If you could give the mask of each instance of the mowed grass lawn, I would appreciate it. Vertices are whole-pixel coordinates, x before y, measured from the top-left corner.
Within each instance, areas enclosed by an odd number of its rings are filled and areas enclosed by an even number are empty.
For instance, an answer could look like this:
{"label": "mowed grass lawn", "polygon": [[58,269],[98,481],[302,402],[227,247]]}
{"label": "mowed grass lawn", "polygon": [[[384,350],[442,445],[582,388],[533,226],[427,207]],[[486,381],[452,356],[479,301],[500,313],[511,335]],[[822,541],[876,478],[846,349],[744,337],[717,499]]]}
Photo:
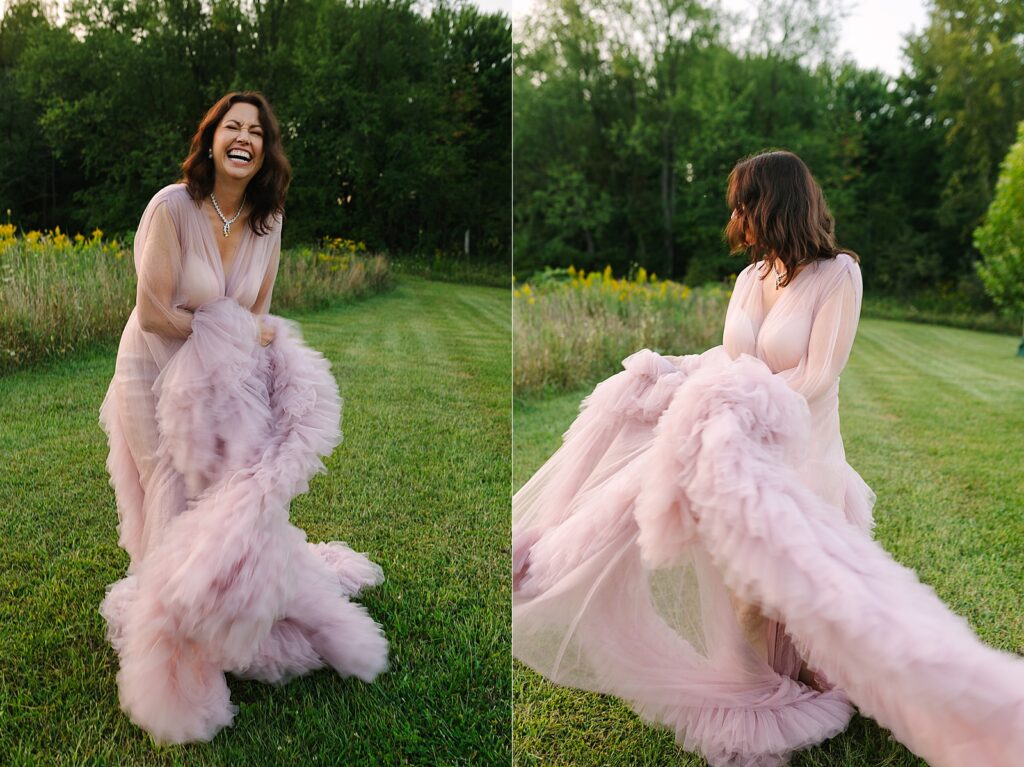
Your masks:
{"label": "mowed grass lawn", "polygon": [[0,765],[508,765],[511,759],[509,509],[511,442],[510,401],[510,292],[506,289],[451,285],[404,276],[392,292],[319,313],[297,316],[307,342],[330,358],[345,401],[342,442],[327,462],[328,472],[313,479],[309,493],[294,500],[290,518],[314,540],[344,540],[382,565],[387,581],[361,599],[391,641],[391,671],[369,686],[323,670],[280,687],[229,679],[233,701],[241,707],[233,728],[224,729],[212,743],[159,748],[119,710],[116,684],[117,658],[104,639],[105,625],[97,609],[107,585],[123,576],[128,557],[116,546],[116,508],[104,464],[108,451],[97,413],[114,367],[114,351],[0,379],[0,752]]}
{"label": "mowed grass lawn", "polygon": [[[840,386],[842,430],[849,460],[878,494],[876,538],[902,563],[914,569],[954,611],[965,617],[983,640],[1006,651],[1024,652],[1024,359],[1015,357],[1016,338],[933,326],[865,319]],[[514,746],[517,765],[655,767],[696,767],[705,761],[678,750],[670,733],[645,726],[628,708],[615,699],[552,686],[519,663],[515,668]],[[515,402],[514,483],[518,489],[555,449],[586,391]],[[857,717],[844,734],[793,759],[795,767],[917,767],[926,763],[910,753],[872,720]]]}

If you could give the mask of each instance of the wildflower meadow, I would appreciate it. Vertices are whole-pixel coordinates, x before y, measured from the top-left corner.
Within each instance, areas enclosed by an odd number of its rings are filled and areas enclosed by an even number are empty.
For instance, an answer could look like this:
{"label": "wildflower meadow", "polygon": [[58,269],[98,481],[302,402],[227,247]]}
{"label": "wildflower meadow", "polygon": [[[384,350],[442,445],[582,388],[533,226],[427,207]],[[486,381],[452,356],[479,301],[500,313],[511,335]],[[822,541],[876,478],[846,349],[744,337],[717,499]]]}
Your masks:
{"label": "wildflower meadow", "polygon": [[[135,277],[130,241],[107,239],[98,227],[87,236],[80,233],[70,236],[59,228],[19,233],[15,224],[0,224],[0,374],[41,360],[60,358],[97,344],[112,343],[118,338],[135,302]],[[272,311],[303,311],[321,309],[343,300],[387,289],[393,283],[389,262],[384,256],[368,253],[364,243],[330,237],[316,245],[290,249],[283,253],[274,292]]]}
{"label": "wildflower meadow", "polygon": [[714,283],[695,288],[649,274],[643,267],[635,268],[630,276],[614,277],[611,267],[589,273],[571,266],[566,269],[547,269],[521,284],[513,283],[514,311],[514,389],[518,397],[542,392],[568,391],[616,372],[619,362],[634,351],[645,347],[664,354],[697,353],[718,343],[731,288],[729,283]]}

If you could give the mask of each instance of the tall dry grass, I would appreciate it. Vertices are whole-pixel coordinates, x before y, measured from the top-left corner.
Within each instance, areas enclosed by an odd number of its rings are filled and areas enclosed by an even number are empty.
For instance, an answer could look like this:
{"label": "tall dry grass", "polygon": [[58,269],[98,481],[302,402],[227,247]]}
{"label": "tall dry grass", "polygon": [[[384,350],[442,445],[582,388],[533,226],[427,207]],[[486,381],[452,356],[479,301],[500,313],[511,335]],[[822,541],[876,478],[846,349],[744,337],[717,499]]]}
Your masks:
{"label": "tall dry grass", "polygon": [[[0,225],[0,375],[42,360],[59,358],[94,346],[116,342],[135,303],[135,274],[130,249],[116,240],[105,242],[97,229],[89,240],[80,234],[71,239],[57,229],[51,232],[32,232],[16,237],[13,225]],[[387,257],[367,254],[347,241],[326,241],[322,246],[288,249],[282,255],[272,306],[274,312],[316,310],[340,301],[388,289],[393,281]]]}
{"label": "tall dry grass", "polygon": [[698,353],[720,342],[725,312],[731,292],[726,285],[695,288],[649,276],[641,268],[632,279],[615,279],[610,270],[588,274],[570,270],[549,270],[539,279],[514,288],[514,390],[517,397],[547,391],[564,391],[591,384],[616,372],[625,356],[645,347],[661,353],[674,354]]}

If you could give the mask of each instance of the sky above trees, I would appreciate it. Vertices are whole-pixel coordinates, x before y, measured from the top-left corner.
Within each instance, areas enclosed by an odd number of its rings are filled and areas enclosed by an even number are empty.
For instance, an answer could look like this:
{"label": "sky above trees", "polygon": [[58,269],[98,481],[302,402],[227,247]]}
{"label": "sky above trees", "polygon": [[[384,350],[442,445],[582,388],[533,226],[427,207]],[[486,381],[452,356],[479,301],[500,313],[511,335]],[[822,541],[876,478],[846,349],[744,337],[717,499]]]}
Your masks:
{"label": "sky above trees", "polygon": [[[905,65],[901,52],[904,36],[912,31],[920,32],[927,19],[925,0],[851,0],[846,4],[850,14],[842,21],[839,39],[840,49],[849,53],[861,68],[878,68],[892,76],[898,75]],[[504,11],[512,17],[514,35],[517,21],[534,10],[536,0],[478,0],[477,5],[488,11]],[[722,0],[725,10],[740,13],[749,13],[757,0]]]}

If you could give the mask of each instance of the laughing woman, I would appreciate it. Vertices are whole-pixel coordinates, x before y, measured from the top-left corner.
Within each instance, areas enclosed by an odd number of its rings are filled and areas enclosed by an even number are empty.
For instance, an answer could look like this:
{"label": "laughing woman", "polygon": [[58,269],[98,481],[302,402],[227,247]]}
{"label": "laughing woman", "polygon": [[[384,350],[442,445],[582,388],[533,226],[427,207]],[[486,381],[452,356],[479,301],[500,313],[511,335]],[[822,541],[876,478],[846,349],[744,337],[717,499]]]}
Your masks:
{"label": "laughing woman", "polygon": [[156,192],[144,211],[133,245],[138,297],[121,337],[114,374],[99,415],[111,445],[107,464],[117,499],[120,544],[131,557],[127,576],[111,586],[101,608],[120,661],[118,684],[122,709],[160,743],[210,739],[234,717],[223,672],[277,683],[326,665],[369,682],[387,666],[387,644],[379,626],[350,597],[383,579],[379,567],[341,543],[308,545],[302,532],[288,523],[288,506],[340,440],[341,401],[327,361],[304,345],[295,325],[268,314],[279,261],[284,203],[291,176],[276,117],[261,93],[226,94],[202,117],[183,167],[183,179]]}
{"label": "laughing woman", "polygon": [[839,377],[851,352],[861,308],[862,285],[858,259],[835,244],[832,218],[818,185],[800,158],[778,150],[742,160],[730,174],[727,197],[732,214],[725,234],[736,251],[747,251],[752,261],[737,278],[724,323],[723,345],[696,356],[664,357],[645,349],[624,360],[625,370],[596,387],[556,453],[513,498],[514,655],[553,682],[620,696],[648,721],[671,728],[682,747],[703,754],[713,767],[772,767],[785,763],[793,752],[819,743],[845,729],[855,705],[936,767],[1014,767],[1024,752],[1024,661],[985,646],[912,572],[896,563],[871,537],[873,493],[845,460],[838,413]]}

